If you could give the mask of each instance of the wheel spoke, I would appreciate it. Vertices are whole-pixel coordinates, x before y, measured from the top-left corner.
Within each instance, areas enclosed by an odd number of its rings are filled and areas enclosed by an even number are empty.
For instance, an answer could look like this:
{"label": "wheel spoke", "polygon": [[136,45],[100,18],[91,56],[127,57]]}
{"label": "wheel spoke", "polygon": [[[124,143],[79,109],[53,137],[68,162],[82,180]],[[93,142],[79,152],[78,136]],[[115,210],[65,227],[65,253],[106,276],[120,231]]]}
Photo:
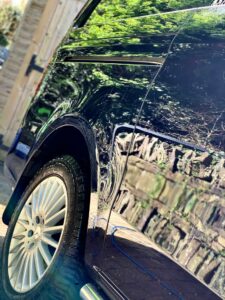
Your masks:
{"label": "wheel spoke", "polygon": [[39,191],[35,190],[32,194],[31,196],[32,212],[32,219],[34,220],[35,217],[37,213],[37,192]]}
{"label": "wheel spoke", "polygon": [[15,255],[10,255],[9,258],[9,262],[8,266],[9,268],[13,267],[16,268],[17,266],[17,265],[23,256],[24,254],[24,250],[22,247],[20,250],[20,253],[18,253]]}
{"label": "wheel spoke", "polygon": [[56,224],[60,221],[65,217],[66,209],[64,208],[62,209],[61,210],[56,212],[55,214],[51,215],[49,213],[49,219],[48,217],[45,221],[45,226],[52,226]]}
{"label": "wheel spoke", "polygon": [[46,206],[47,206],[50,200],[51,198],[52,200],[52,194],[55,193],[55,189],[56,189],[58,185],[57,182],[54,181],[51,185],[50,182],[48,186],[50,185],[49,190],[47,194],[45,199],[45,203],[43,207],[44,211],[46,210]]}
{"label": "wheel spoke", "polygon": [[36,272],[35,274],[35,267],[34,254],[32,253],[30,254],[29,267],[29,285],[30,289],[32,287],[34,282],[37,280],[37,276],[35,276]]}
{"label": "wheel spoke", "polygon": [[24,228],[28,228],[26,227],[30,224],[29,223],[27,220],[22,219],[18,219],[17,223],[24,227]]}
{"label": "wheel spoke", "polygon": [[[15,282],[15,287],[20,284],[22,284],[22,271],[25,261],[27,254],[25,253],[20,262],[19,268],[17,274]],[[19,286],[18,288],[20,289]]]}
{"label": "wheel spoke", "polygon": [[62,195],[61,197],[57,199],[53,206],[48,210],[46,214],[46,218],[49,218],[50,217],[58,211],[62,209],[62,208],[65,204],[65,195]]}
{"label": "wheel spoke", "polygon": [[46,233],[50,234],[52,235],[57,233],[61,233],[63,229],[63,228],[62,224],[61,226],[54,226],[45,228],[43,232]]}
{"label": "wheel spoke", "polygon": [[48,191],[49,181],[47,183],[45,182],[42,183],[42,188],[43,190],[42,195],[40,199],[39,206],[40,212],[43,213],[44,211],[45,200],[47,196]]}
{"label": "wheel spoke", "polygon": [[25,260],[24,264],[22,277],[21,290],[23,290],[23,286],[24,287],[28,284],[29,280],[29,266],[30,256],[28,253],[26,257],[25,256]]}
{"label": "wheel spoke", "polygon": [[31,223],[32,225],[32,209],[30,205],[26,204],[25,203],[24,209],[27,219],[30,225]]}
{"label": "wheel spoke", "polygon": [[39,251],[37,247],[34,253],[34,257],[35,265],[36,272],[38,279],[41,278],[41,277],[45,270],[44,268],[43,261],[41,254],[40,255]]}
{"label": "wheel spoke", "polygon": [[39,187],[39,191],[38,193],[37,200],[36,213],[38,213],[39,215],[41,208],[41,202],[43,197],[44,187],[43,183],[41,183]]}
{"label": "wheel spoke", "polygon": [[39,250],[47,266],[49,266],[49,265],[51,261],[52,257],[50,253],[47,245],[45,245],[42,241],[39,245]]}
{"label": "wheel spoke", "polygon": [[24,239],[27,231],[22,231],[24,232],[21,232],[13,234],[13,237],[12,238],[17,240],[21,240]]}
{"label": "wheel spoke", "polygon": [[22,224],[24,225],[22,225],[17,222],[16,226],[15,227],[13,235],[20,233],[24,233],[27,229],[27,227],[28,225],[24,223]]}
{"label": "wheel spoke", "polygon": [[64,196],[63,190],[61,186],[57,187],[57,188],[52,195],[51,198],[48,202],[45,207],[45,212],[48,212],[49,208],[57,202],[57,200],[61,198],[63,196]]}
{"label": "wheel spoke", "polygon": [[12,244],[15,244],[11,246],[13,247],[10,247],[9,255],[10,254],[14,253],[14,254],[18,252],[24,245],[24,243],[22,239],[21,241],[16,243],[16,242]]}
{"label": "wheel spoke", "polygon": [[51,247],[57,248],[58,247],[58,243],[51,237],[46,235],[43,235],[42,240],[42,241],[48,245],[53,246]]}

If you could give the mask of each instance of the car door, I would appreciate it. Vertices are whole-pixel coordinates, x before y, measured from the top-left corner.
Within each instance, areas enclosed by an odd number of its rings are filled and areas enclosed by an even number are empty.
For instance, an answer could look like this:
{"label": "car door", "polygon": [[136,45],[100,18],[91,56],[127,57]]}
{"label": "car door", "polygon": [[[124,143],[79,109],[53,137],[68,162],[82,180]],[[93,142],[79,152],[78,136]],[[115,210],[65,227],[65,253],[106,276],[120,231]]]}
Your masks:
{"label": "car door", "polygon": [[[105,286],[114,294],[118,295],[118,289],[113,287],[113,282],[107,275],[105,264],[109,263],[107,250],[103,246],[111,207],[119,192],[124,175],[128,154],[131,149],[131,144],[137,115],[139,114],[142,102],[154,77],[164,60],[163,56],[166,52],[177,27],[167,36],[165,33],[162,41],[158,45],[149,47],[148,35],[146,37],[146,29],[142,29],[142,38],[136,38],[136,32],[142,25],[142,17],[145,13],[145,7],[140,11],[130,3],[130,15],[117,16],[117,6],[104,0],[97,6],[98,12],[94,12],[84,25],[83,14],[87,15],[90,8],[95,1],[91,1],[60,46],[28,112],[23,129],[24,144],[29,137],[29,145],[35,140],[39,143],[59,128],[71,127],[73,126],[81,132],[89,142],[88,144],[92,150],[91,157],[96,156],[98,166],[98,179],[94,181],[96,174],[91,174],[93,183],[91,197],[91,206],[85,256],[86,265],[93,271],[95,279]],[[70,130],[65,136],[64,144],[74,137]],[[40,118],[40,114],[45,112],[45,118]],[[79,148],[79,140],[76,140],[76,148]],[[105,21],[98,18],[107,16]],[[137,19],[131,19],[134,15]],[[97,180],[97,191],[95,185]]]}
{"label": "car door", "polygon": [[[217,295],[224,295],[223,227],[224,217],[223,199],[224,165],[224,72],[224,19],[225,7],[216,2],[211,6],[211,1],[185,1],[186,8],[181,6],[185,3],[177,0],[179,11],[160,14],[159,33],[153,33],[154,38],[162,38],[163,24],[178,24],[177,29],[168,47],[164,62],[157,73],[142,104],[141,115],[134,128],[133,145],[129,152],[123,181],[112,208],[109,222],[111,227],[107,236],[107,245],[108,259],[111,263],[104,270],[130,299],[187,299],[218,299]],[[155,15],[148,18],[149,24],[155,22]],[[214,294],[204,286],[213,290]],[[149,29],[149,36],[153,35]]]}

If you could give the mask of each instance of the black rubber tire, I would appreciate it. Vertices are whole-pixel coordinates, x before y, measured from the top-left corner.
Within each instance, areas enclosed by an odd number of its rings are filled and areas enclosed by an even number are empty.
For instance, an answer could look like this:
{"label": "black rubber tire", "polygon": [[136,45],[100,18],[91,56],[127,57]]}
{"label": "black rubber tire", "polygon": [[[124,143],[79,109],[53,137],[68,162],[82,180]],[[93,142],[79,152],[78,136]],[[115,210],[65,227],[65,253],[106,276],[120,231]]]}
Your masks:
{"label": "black rubber tire", "polygon": [[[54,159],[42,167],[38,173],[33,179],[25,190],[14,213],[8,228],[3,247],[2,260],[2,280],[4,295],[0,292],[0,299],[30,299],[69,299],[79,299],[79,290],[86,281],[86,278],[83,266],[83,242],[81,239],[83,227],[86,222],[84,218],[85,203],[87,203],[87,195],[85,183],[85,177],[80,166],[74,158],[70,156],[63,156]],[[36,186],[44,179],[53,175],[60,177],[65,183],[68,195],[68,209],[67,220],[64,231],[58,251],[51,266],[38,284],[29,292],[21,294],[17,293],[11,286],[8,276],[8,254],[10,242],[16,222],[23,207],[27,199]]]}

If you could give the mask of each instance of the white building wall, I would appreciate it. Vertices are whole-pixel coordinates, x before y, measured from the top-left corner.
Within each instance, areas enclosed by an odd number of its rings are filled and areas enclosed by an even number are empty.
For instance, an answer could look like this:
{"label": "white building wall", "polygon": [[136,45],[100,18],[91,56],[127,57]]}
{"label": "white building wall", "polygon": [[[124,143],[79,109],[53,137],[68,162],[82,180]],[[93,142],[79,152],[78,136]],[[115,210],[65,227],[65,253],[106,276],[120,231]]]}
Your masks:
{"label": "white building wall", "polygon": [[48,65],[54,51],[64,36],[68,29],[72,24],[73,20],[87,0],[30,0],[29,4],[25,11],[23,19],[15,38],[15,42],[11,50],[10,55],[0,74],[0,133],[3,137],[3,143],[6,147],[10,145],[19,127],[33,95],[37,85],[43,75],[33,69],[29,76],[24,76],[33,54],[37,55],[36,63],[44,68]]}

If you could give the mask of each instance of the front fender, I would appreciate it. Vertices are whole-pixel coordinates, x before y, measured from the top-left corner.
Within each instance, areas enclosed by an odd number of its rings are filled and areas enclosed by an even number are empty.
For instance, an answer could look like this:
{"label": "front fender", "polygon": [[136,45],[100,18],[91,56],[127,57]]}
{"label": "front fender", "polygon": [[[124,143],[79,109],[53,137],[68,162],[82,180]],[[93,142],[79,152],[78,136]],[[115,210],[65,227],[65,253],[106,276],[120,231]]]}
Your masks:
{"label": "front fender", "polygon": [[5,210],[3,214],[3,221],[7,226],[11,219],[13,213],[25,188],[33,176],[44,163],[46,163],[51,156],[51,153],[47,153],[46,155],[43,155],[43,150],[55,133],[62,129],[69,128],[73,128],[81,134],[84,140],[87,147],[90,161],[91,183],[91,187],[92,191],[96,191],[97,187],[97,160],[98,162],[96,143],[94,134],[89,124],[82,118],[76,115],[72,114],[60,118],[54,122],[39,135],[28,157],[28,159],[22,172],[17,182],[14,190],[10,198]]}

